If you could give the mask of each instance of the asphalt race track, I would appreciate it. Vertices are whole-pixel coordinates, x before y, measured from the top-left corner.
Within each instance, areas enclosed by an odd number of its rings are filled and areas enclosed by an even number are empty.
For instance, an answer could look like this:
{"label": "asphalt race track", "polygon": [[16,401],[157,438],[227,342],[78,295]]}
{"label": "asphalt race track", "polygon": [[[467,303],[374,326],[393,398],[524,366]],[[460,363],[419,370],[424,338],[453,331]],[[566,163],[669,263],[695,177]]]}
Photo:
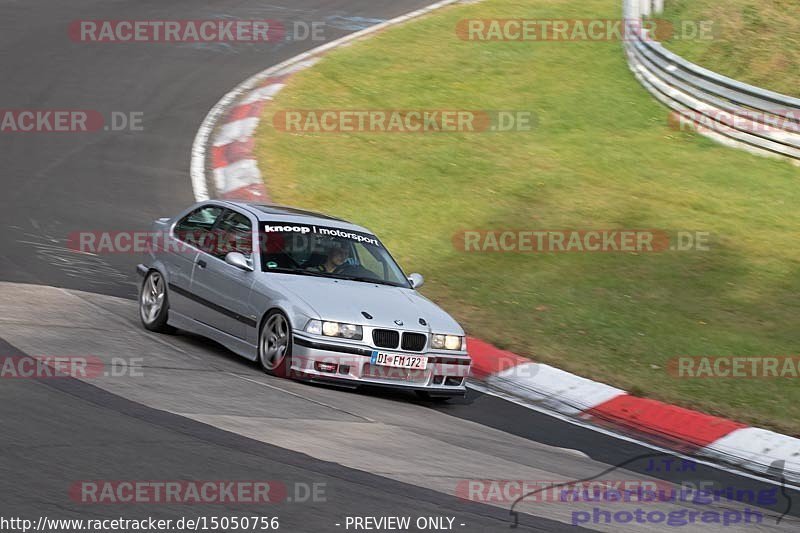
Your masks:
{"label": "asphalt race track", "polygon": [[107,117],[111,112],[142,113],[143,131],[46,134],[4,136],[0,164],[3,170],[4,206],[0,221],[3,228],[0,275],[4,280],[53,285],[131,297],[136,293],[130,273],[137,260],[132,257],[83,258],[59,251],[72,231],[147,230],[155,217],[170,215],[194,201],[188,176],[191,144],[202,119],[219,98],[246,77],[322,43],[308,41],[255,44],[83,43],[70,40],[69,25],[75,20],[274,19],[285,21],[326,22],[325,39],[334,39],[369,24],[424,6],[426,0],[240,1],[90,1],[0,0],[0,39],[4,82],[0,88],[4,109],[95,109]]}
{"label": "asphalt race track", "polygon": [[[69,22],[84,19],[142,20],[239,18],[326,23],[325,37],[329,40],[428,4],[425,0],[277,0],[271,1],[109,0],[0,0],[0,109],[91,109],[103,113],[142,113],[142,131],[99,131],[91,133],[0,133],[3,198],[0,219],[0,357],[91,355],[108,370],[120,361],[138,365],[137,371],[86,379],[0,379],[0,518],[156,518],[257,516],[278,517],[283,531],[346,531],[347,517],[451,517],[456,531],[504,531],[512,525],[511,500],[479,504],[458,497],[460,486],[472,479],[562,481],[592,477],[617,464],[631,462],[602,479],[712,482],[715,486],[767,490],[773,485],[701,464],[692,469],[649,470],[653,449],[574,425],[504,400],[472,391],[468,398],[443,405],[423,403],[406,394],[371,391],[351,392],[275,379],[211,342],[188,335],[158,336],[142,330],[136,314],[136,255],[85,255],[69,250],[69,235],[78,231],[146,230],[154,218],[171,215],[194,201],[189,176],[190,146],[201,121],[218,99],[242,79],[319,44],[309,41],[225,45],[84,43],[69,40]],[[69,487],[88,480],[271,480],[287,489],[286,501],[265,505],[246,504],[186,505],[172,503],[94,504],[76,500]],[[581,529],[570,524],[573,511],[593,508],[587,503],[542,502],[530,497],[519,505],[519,530],[560,531]],[[736,526],[688,525],[684,531],[797,531],[800,502],[776,525],[789,502],[780,494],[774,504],[757,506],[765,515],[763,523]],[[665,531],[665,524],[586,524],[584,528],[602,531]],[[692,508],[692,504],[661,502],[649,506],[666,512]],[[700,510],[740,509],[743,505],[728,502],[702,506]],[[309,487],[320,489],[316,497],[308,497]]]}

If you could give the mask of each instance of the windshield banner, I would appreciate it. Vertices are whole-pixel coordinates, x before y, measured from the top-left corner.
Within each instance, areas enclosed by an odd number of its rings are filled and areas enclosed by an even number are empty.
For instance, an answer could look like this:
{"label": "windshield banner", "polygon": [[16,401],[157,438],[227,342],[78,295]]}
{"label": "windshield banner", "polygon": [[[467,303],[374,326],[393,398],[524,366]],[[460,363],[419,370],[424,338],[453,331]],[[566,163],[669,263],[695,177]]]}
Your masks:
{"label": "windshield banner", "polygon": [[329,227],[289,223],[278,223],[266,222],[262,224],[262,232],[267,235],[274,233],[292,233],[304,235],[318,235],[321,237],[327,237],[351,240],[357,242],[377,246],[382,246],[380,242],[375,236],[365,233]]}

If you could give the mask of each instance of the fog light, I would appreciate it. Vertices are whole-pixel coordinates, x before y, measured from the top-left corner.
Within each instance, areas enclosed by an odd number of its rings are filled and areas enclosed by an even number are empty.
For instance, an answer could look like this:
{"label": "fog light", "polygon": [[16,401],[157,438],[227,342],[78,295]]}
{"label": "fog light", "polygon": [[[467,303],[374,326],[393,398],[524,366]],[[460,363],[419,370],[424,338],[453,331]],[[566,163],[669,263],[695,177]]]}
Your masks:
{"label": "fog light", "polygon": [[320,372],[331,373],[336,373],[337,369],[338,369],[338,365],[333,363],[319,362],[315,362],[314,366],[316,370]]}

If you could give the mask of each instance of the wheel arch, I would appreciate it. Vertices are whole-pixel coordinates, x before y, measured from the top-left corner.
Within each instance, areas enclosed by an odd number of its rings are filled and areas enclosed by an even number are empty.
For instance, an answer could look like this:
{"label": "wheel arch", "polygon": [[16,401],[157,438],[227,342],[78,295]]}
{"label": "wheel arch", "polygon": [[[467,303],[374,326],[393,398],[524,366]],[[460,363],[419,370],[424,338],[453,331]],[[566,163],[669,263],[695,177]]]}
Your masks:
{"label": "wheel arch", "polygon": [[143,287],[144,282],[151,273],[155,271],[159,273],[165,281],[168,289],[171,282],[168,270],[165,263],[159,260],[157,260],[149,265],[141,264],[137,266],[137,269],[140,274],[141,279],[141,283],[139,284],[139,288]]}
{"label": "wheel arch", "polygon": [[263,328],[269,315],[274,311],[278,311],[282,313],[287,320],[289,325],[290,331],[293,325],[290,313],[287,312],[285,308],[279,305],[274,305],[270,307],[263,313],[258,322],[258,327],[257,331],[259,338],[263,330]]}

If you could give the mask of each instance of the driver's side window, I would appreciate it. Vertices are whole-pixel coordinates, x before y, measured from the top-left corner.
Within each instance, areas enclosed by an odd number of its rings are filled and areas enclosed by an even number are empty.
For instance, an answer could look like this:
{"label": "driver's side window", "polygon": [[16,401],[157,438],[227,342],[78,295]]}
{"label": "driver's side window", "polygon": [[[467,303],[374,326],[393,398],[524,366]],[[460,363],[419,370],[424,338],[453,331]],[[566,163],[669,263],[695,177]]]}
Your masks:
{"label": "driver's side window", "polygon": [[206,251],[209,244],[212,229],[217,219],[223,210],[221,206],[207,205],[196,209],[177,222],[173,232],[175,238],[202,250]]}
{"label": "driver's side window", "polygon": [[237,212],[227,209],[214,230],[214,246],[207,251],[211,254],[223,260],[229,252],[238,252],[242,254],[247,258],[251,258],[253,242],[252,224],[249,218]]}

